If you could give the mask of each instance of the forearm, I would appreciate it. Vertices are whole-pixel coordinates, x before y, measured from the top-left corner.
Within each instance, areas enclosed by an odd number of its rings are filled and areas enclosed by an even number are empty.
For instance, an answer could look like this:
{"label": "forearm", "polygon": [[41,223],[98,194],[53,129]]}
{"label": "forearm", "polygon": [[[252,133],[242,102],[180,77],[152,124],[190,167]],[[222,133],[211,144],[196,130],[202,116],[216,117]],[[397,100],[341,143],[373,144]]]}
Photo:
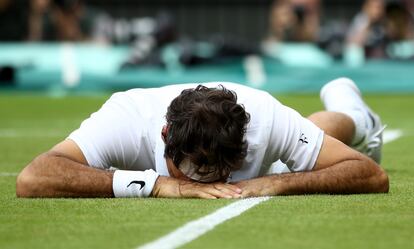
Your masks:
{"label": "forearm", "polygon": [[367,158],[362,160],[357,159],[340,162],[330,167],[318,171],[291,173],[286,174],[272,175],[240,182],[235,184],[243,189],[242,197],[259,196],[288,195],[313,194],[348,194],[371,193],[387,193],[389,187],[388,178],[385,172],[371,160]]}
{"label": "forearm", "polygon": [[305,194],[348,194],[371,193],[384,193],[389,191],[388,178],[385,172],[373,162],[369,162],[369,160],[348,160],[318,171],[286,174],[269,176],[275,182],[274,187],[275,194],[282,195]]}
{"label": "forearm", "polygon": [[113,172],[96,169],[79,163],[60,155],[51,153],[46,153],[41,155],[31,162],[18,176],[16,186],[16,193],[18,197],[113,197],[112,184]]}

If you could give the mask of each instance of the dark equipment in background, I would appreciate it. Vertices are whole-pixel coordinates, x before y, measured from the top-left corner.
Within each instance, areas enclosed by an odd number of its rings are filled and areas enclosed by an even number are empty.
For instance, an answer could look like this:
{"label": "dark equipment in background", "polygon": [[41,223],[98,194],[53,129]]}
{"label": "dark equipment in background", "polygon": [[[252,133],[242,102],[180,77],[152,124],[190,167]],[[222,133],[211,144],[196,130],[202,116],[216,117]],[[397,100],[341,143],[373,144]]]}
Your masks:
{"label": "dark equipment in background", "polygon": [[14,67],[10,66],[0,66],[0,86],[13,86],[15,83],[15,71]]}
{"label": "dark equipment in background", "polygon": [[53,4],[60,9],[65,12],[71,12],[75,9],[77,5],[81,4],[81,1],[79,0],[53,0]]}

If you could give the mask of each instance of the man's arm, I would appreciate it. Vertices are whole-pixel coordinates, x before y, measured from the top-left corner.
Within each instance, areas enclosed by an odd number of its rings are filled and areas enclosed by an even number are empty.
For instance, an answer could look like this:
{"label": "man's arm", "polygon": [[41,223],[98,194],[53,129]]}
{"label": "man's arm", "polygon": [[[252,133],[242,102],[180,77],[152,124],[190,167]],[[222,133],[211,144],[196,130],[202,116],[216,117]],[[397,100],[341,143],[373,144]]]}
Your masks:
{"label": "man's arm", "polygon": [[65,140],[54,147],[48,152],[44,153],[37,157],[23,169],[17,178],[16,187],[16,195],[19,197],[113,197],[112,184],[113,172],[102,170],[87,166],[87,162],[78,146],[71,140]]}
{"label": "man's arm", "polygon": [[[19,197],[114,197],[112,186],[113,176],[113,172],[89,167],[87,162],[80,148],[71,140],[65,140],[57,145],[48,152],[42,154],[36,158],[27,166],[23,170],[17,178],[16,187],[16,195]],[[205,198],[209,199],[224,198],[234,198],[240,197],[240,192],[238,188],[232,185],[223,183],[205,184],[186,181],[173,178],[160,176],[157,180],[153,189],[152,196],[156,197],[179,198]]]}
{"label": "man's arm", "polygon": [[347,194],[370,193],[386,193],[389,189],[388,177],[384,170],[371,159],[364,155],[354,150],[332,137],[325,135],[323,144],[314,169],[310,172],[291,173],[278,175],[272,175],[239,182],[235,184],[243,189],[242,197],[273,195],[317,194]]}

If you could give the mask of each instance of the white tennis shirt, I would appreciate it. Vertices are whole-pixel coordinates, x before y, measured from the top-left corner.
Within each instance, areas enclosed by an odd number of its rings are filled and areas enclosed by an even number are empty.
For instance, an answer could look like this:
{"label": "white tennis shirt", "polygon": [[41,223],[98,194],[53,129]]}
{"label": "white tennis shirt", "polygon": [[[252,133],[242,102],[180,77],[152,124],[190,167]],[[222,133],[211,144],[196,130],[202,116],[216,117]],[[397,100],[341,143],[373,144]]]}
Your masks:
{"label": "white tennis shirt", "polygon": [[[165,176],[169,176],[164,154],[164,143],[161,137],[161,131],[166,122],[165,117],[169,103],[185,89],[193,88],[200,84],[181,84],[149,89],[134,89],[113,94],[99,110],[93,114],[81,124],[80,128],[71,133],[68,138],[74,141],[80,148],[90,166],[105,169],[112,167],[124,170],[142,170],[152,169]],[[308,171],[313,168],[321,147],[323,139],[323,132],[311,122],[292,109],[283,105],[272,96],[266,92],[238,84],[225,82],[216,82],[212,83],[199,83],[208,87],[216,87],[220,84],[227,88],[236,92],[238,103],[242,104],[251,117],[245,136],[248,144],[248,152],[241,169],[232,173],[230,181],[237,181],[265,175],[272,163],[279,159],[287,165],[291,171]]]}

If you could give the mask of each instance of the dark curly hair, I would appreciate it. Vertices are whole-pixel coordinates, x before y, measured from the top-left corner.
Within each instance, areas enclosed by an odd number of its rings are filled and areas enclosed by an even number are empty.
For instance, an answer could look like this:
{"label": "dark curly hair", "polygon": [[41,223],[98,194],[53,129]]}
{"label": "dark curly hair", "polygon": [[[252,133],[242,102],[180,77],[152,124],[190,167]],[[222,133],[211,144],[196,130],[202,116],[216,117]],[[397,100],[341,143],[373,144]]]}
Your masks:
{"label": "dark curly hair", "polygon": [[243,160],[247,153],[247,143],[244,138],[247,124],[250,119],[250,115],[245,111],[244,106],[237,104],[237,96],[235,92],[227,89],[221,85],[217,88],[208,88],[199,84],[196,88],[183,90],[180,95],[173,100],[168,108],[166,116],[168,130],[168,134],[165,138],[165,155],[172,159],[177,168],[183,160],[187,158],[198,168],[194,171],[201,176],[211,174],[221,181],[225,181],[230,172],[241,168]]}

